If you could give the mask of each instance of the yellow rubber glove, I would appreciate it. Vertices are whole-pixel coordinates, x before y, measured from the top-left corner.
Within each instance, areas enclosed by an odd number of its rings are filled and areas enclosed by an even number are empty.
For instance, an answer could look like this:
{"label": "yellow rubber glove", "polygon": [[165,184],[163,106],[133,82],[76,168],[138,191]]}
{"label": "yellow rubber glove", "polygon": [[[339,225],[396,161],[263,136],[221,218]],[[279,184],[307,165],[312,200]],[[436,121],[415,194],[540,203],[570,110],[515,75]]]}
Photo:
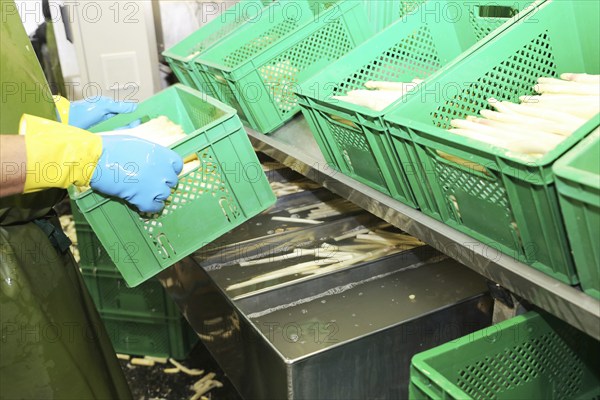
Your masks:
{"label": "yellow rubber glove", "polygon": [[69,100],[59,95],[54,95],[54,100],[57,111],[57,113],[60,118],[60,122],[64,124],[69,124],[70,110],[71,105]]}
{"label": "yellow rubber glove", "polygon": [[81,129],[46,119],[24,114],[21,119],[18,133],[25,136],[27,163],[27,168],[24,192],[28,193],[51,188],[66,188],[72,184],[79,186],[88,186],[103,149],[101,137]]}

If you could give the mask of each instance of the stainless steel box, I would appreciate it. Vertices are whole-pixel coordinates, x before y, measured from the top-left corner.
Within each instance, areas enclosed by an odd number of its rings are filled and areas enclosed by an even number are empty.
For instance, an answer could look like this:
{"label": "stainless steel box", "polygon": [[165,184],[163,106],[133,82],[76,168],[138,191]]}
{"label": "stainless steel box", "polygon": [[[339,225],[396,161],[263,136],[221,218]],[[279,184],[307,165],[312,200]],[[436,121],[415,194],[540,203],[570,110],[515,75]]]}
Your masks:
{"label": "stainless steel box", "polygon": [[[277,399],[398,399],[407,397],[410,359],[414,354],[482,328],[491,324],[491,303],[484,278],[427,246],[314,278],[232,298],[224,289],[223,270],[216,281],[200,264],[204,260],[189,258],[162,273],[161,280],[171,295],[179,304],[188,320],[244,398]],[[240,266],[230,265],[225,267],[230,277],[240,273]]]}

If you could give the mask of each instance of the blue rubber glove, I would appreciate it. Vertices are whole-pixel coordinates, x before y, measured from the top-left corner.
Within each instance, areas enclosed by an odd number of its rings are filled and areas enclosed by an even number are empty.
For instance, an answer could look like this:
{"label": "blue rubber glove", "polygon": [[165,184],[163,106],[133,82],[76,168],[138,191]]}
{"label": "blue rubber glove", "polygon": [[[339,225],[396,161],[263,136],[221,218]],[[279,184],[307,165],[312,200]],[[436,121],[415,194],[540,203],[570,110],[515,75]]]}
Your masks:
{"label": "blue rubber glove", "polygon": [[183,160],[178,154],[167,148],[132,136],[120,135],[107,135],[102,137],[102,152],[93,174],[90,185],[93,189],[105,194],[122,198],[138,208],[142,212],[148,212],[153,213],[161,211],[164,206],[164,201],[171,195],[171,189],[178,184],[178,175],[183,167]]}
{"label": "blue rubber glove", "polygon": [[[135,111],[137,104],[129,102],[118,102],[106,97],[101,97],[92,101],[87,99],[70,103],[69,114],[69,125],[75,126],[83,129],[87,129],[96,124],[121,113],[129,113]],[[127,126],[127,128],[133,128],[141,123],[138,119]]]}

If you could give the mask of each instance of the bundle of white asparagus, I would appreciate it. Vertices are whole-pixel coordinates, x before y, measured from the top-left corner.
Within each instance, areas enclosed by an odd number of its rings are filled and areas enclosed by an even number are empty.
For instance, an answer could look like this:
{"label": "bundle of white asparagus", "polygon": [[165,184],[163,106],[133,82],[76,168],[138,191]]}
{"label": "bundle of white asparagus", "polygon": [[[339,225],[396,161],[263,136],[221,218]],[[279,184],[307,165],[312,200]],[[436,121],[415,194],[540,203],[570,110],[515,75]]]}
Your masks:
{"label": "bundle of white asparagus", "polygon": [[276,196],[277,197],[281,197],[290,194],[301,192],[307,190],[315,189],[321,186],[311,181],[304,180],[303,181],[293,182],[281,182],[275,181],[270,183],[271,188]]}
{"label": "bundle of white asparagus", "polygon": [[549,152],[591,118],[600,112],[600,75],[594,75],[566,73],[560,76],[561,79],[540,77],[534,88],[538,95],[520,97],[520,104],[490,98],[488,102],[495,111],[486,109],[480,111],[481,118],[473,116],[452,120],[450,132],[514,152],[532,157],[540,157]]}
{"label": "bundle of white asparagus", "polygon": [[[334,271],[360,263],[380,258],[385,255],[407,250],[424,245],[421,241],[404,233],[394,232],[382,229],[355,229],[332,239],[339,244],[322,243],[321,247],[313,248],[296,248],[290,253],[258,259],[248,260],[239,262],[240,267],[250,267],[273,263],[277,264],[297,258],[310,257],[309,261],[302,262],[266,273],[257,275],[250,279],[228,286],[226,290],[231,291],[292,276],[302,277],[318,275]],[[338,243],[350,239],[350,244],[344,244]]]}
{"label": "bundle of white asparagus", "polygon": [[409,83],[401,82],[377,81],[368,81],[363,85],[368,89],[360,89],[348,91],[345,96],[332,96],[332,99],[338,100],[357,105],[369,108],[375,111],[381,111],[402,97],[409,92],[415,89],[422,81],[421,79],[415,79]]}

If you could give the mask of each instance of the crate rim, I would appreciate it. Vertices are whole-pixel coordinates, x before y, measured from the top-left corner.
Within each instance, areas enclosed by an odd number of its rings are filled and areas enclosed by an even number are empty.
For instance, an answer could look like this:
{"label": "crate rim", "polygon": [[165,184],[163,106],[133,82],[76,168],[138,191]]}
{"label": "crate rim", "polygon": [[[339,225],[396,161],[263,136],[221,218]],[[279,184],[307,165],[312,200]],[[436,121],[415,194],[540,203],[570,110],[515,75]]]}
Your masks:
{"label": "crate rim", "polygon": [[[256,69],[265,64],[265,60],[272,58],[263,55],[271,51],[274,45],[289,48],[304,40],[305,37],[298,38],[294,33],[303,29],[313,23],[315,29],[311,29],[311,34],[331,21],[327,22],[320,20],[322,19],[327,20],[330,14],[334,14],[337,10],[333,7],[307,20],[306,22],[299,26],[289,33],[280,41],[270,45],[252,56],[245,61],[232,67],[228,67],[221,63],[202,58],[210,55],[214,48],[212,48],[194,58],[193,62],[202,65],[222,71],[230,74],[239,69],[243,69],[248,65],[258,65]],[[361,3],[357,1],[336,0],[334,6],[343,7],[342,12],[347,12],[357,7],[362,7]],[[236,80],[242,79],[246,76],[254,72],[254,69],[236,78]],[[262,10],[260,15],[276,5],[275,1],[272,5],[267,7]],[[221,45],[225,45],[227,40],[231,40],[231,36],[222,40]],[[261,58],[260,64],[254,61],[259,58]],[[245,22],[241,27],[249,22]]]}
{"label": "crate rim", "polygon": [[[426,123],[412,120],[408,117],[397,115],[385,116],[384,120],[393,128],[401,129],[405,127],[425,132],[426,135],[433,136],[438,140],[454,146],[453,148],[465,146],[477,152],[483,151],[487,152],[491,156],[498,157],[512,163],[516,163],[525,167],[532,167],[543,168],[551,165],[558,159],[574,147],[584,138],[600,125],[600,113],[598,113],[562,141],[553,149],[540,158],[527,158],[527,156],[520,157],[512,154],[509,150],[491,145],[487,143],[453,134],[444,129],[432,126]],[[398,136],[393,129],[388,129],[393,136]],[[419,143],[419,138],[416,138],[416,142]]]}
{"label": "crate rim", "polygon": [[[251,3],[262,4],[262,1],[258,0],[248,1],[250,0],[245,0],[232,5],[226,9],[220,14],[216,16],[213,20],[209,21],[206,25],[200,27],[161,53],[162,56],[170,58],[177,61],[184,62],[191,62],[203,52],[196,54],[190,54],[184,57],[176,53],[174,49],[183,44],[181,43],[189,38],[190,38],[203,28],[220,17],[224,13],[229,11],[235,7],[239,5]],[[265,6],[263,6],[257,14],[258,15],[248,18],[250,20],[261,14],[264,9],[270,7],[269,5]],[[245,25],[248,20],[246,20],[239,26]],[[226,39],[222,38],[216,42]]]}
{"label": "crate rim", "polygon": [[[556,176],[563,181],[567,182],[571,182],[593,188],[593,189],[600,190],[600,182],[599,175],[594,173],[576,168],[570,165],[580,154],[577,150],[586,148],[586,147],[595,142],[600,140],[600,125],[598,125],[594,131],[585,138],[570,151],[556,161],[553,167],[553,171]],[[564,195],[567,195],[562,192],[559,187],[559,192]]]}

